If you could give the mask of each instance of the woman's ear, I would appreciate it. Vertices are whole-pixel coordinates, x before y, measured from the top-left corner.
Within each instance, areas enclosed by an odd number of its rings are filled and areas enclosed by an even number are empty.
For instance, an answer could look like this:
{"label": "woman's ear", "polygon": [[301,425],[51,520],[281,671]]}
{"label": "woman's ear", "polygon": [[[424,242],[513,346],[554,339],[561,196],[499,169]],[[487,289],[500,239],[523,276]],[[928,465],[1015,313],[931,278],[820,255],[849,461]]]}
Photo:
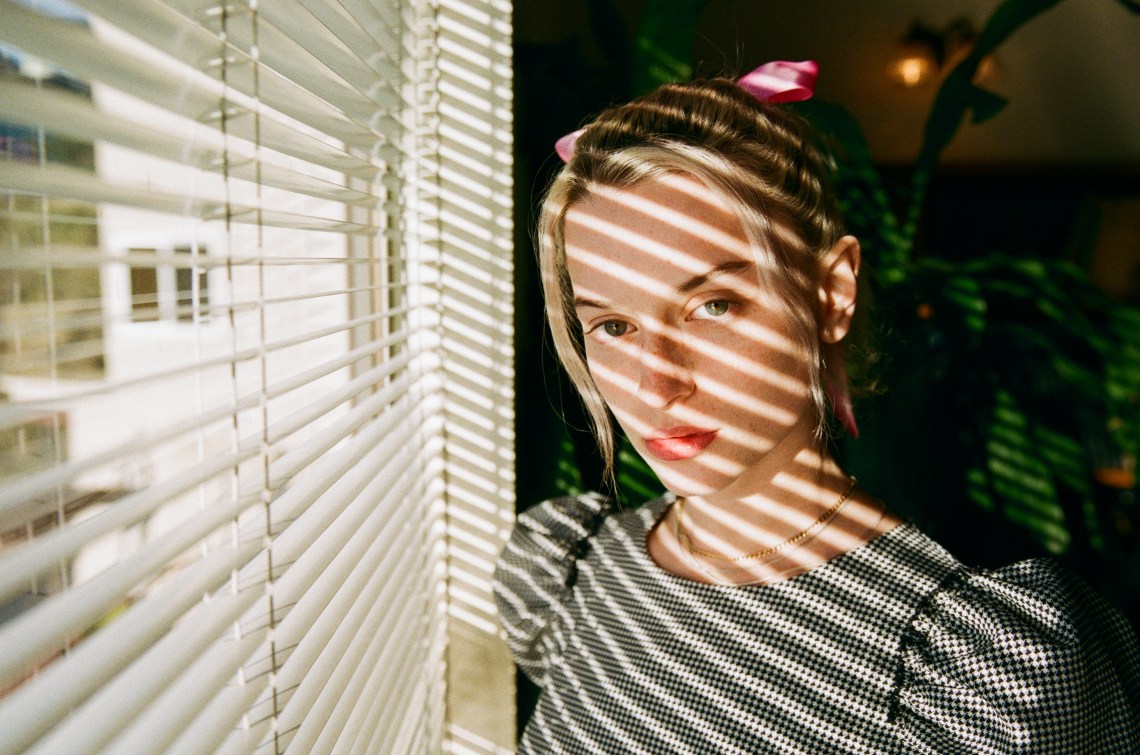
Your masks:
{"label": "woman's ear", "polygon": [[825,343],[834,344],[840,342],[847,334],[850,329],[856,306],[857,292],[857,281],[861,258],[860,244],[855,237],[847,235],[839,239],[828,253],[821,259],[820,280],[818,294],[821,310],[820,315],[820,338]]}

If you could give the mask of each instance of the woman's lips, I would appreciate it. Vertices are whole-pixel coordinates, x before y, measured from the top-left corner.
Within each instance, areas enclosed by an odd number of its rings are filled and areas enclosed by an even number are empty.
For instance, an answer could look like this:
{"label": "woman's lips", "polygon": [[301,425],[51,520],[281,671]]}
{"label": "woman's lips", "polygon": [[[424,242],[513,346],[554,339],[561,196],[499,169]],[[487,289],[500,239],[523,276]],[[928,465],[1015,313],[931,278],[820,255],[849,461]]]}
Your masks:
{"label": "woman's lips", "polygon": [[691,458],[695,456],[716,439],[718,431],[689,427],[676,427],[659,430],[651,437],[643,438],[647,449],[653,456],[665,461],[677,461]]}

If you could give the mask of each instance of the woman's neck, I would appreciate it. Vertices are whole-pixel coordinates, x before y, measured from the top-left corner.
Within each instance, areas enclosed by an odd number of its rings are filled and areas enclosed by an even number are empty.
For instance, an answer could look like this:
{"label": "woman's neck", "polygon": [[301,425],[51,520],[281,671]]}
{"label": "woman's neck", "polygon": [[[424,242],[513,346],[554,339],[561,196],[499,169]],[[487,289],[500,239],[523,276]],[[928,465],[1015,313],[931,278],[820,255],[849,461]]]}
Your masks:
{"label": "woman's neck", "polygon": [[665,569],[698,581],[749,584],[782,580],[803,572],[859,546],[897,523],[877,500],[857,487],[815,435],[813,417],[798,423],[772,449],[761,462],[748,470],[729,487],[710,495],[687,496],[672,508],[652,534],[648,543],[652,556]]}
{"label": "woman's neck", "polygon": [[737,508],[742,505],[761,506],[772,504],[783,508],[801,498],[804,505],[820,491],[846,488],[849,478],[838,465],[822,440],[817,437],[815,412],[808,410],[772,446],[760,461],[747,469],[728,487],[710,494],[685,496],[691,507],[712,510]]}

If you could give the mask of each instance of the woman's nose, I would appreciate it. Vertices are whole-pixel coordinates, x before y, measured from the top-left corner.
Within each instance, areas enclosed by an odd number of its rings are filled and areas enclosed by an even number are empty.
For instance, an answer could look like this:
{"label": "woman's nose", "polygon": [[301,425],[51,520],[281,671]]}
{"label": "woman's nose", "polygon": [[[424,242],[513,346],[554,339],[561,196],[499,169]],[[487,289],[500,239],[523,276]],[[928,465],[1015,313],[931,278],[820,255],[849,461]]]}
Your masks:
{"label": "woman's nose", "polygon": [[656,408],[666,408],[678,400],[686,397],[692,393],[695,387],[691,369],[674,339],[666,333],[647,335],[641,353],[638,392],[643,401]]}

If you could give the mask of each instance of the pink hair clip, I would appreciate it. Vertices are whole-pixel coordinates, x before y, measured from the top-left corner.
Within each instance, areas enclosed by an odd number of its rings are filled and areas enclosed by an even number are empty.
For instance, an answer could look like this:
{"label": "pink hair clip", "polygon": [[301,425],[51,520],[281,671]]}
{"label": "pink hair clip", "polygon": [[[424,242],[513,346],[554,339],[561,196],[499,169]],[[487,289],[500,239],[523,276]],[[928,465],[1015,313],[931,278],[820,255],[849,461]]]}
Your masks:
{"label": "pink hair clip", "polygon": [[[737,84],[762,102],[783,103],[807,100],[813,96],[819,68],[817,62],[808,60],[796,62],[786,61],[773,61],[762,65],[738,79]],[[586,128],[582,128],[560,138],[555,144],[555,151],[564,163],[568,163],[574,154],[576,141]]]}

